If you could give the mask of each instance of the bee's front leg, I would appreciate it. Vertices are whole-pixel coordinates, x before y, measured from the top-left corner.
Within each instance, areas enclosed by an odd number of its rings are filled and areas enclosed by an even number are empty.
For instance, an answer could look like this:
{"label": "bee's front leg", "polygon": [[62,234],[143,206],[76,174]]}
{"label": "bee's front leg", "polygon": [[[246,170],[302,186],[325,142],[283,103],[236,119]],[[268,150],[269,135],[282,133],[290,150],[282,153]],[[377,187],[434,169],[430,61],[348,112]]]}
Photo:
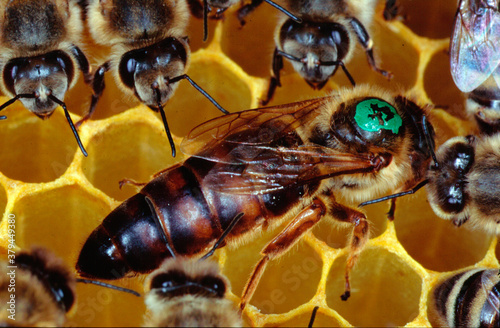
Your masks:
{"label": "bee's front leg", "polygon": [[308,231],[326,214],[327,210],[326,204],[319,198],[315,198],[311,204],[304,209],[270,242],[266,246],[261,252],[263,258],[258,262],[245,286],[240,304],[240,311],[243,311],[246,305],[251,299],[261,278],[267,264],[271,260],[279,257],[285,253]]}
{"label": "bee's front leg", "polygon": [[369,224],[366,218],[366,215],[361,212],[336,202],[332,195],[331,197],[332,201],[329,208],[329,213],[334,219],[339,221],[353,224],[354,226],[349,245],[349,254],[345,270],[345,289],[344,294],[341,295],[341,299],[345,301],[350,297],[350,273],[357,261],[361,252],[369,238]]}
{"label": "bee's front leg", "polygon": [[280,71],[284,68],[283,60],[283,56],[278,53],[278,49],[276,48],[273,55],[272,70],[272,76],[271,76],[266,97],[266,98],[261,100],[260,103],[261,106],[265,106],[271,101],[273,97],[277,87],[281,87],[280,75]]}

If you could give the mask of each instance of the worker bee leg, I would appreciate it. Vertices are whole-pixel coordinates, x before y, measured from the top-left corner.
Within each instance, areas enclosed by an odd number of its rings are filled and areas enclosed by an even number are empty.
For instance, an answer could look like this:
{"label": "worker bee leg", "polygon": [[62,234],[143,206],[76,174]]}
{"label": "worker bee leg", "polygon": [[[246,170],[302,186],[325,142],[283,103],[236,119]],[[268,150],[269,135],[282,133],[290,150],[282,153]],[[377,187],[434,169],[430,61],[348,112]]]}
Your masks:
{"label": "worker bee leg", "polygon": [[195,17],[199,19],[202,19],[203,17],[204,6],[203,5],[200,1],[196,0],[187,0],[188,6],[192,15]]}
{"label": "worker bee leg", "polygon": [[391,199],[390,203],[390,207],[388,213],[387,211],[387,216],[388,220],[392,221],[394,220],[396,205],[396,199]]}
{"label": "worker bee leg", "polygon": [[126,185],[132,185],[138,188],[142,188],[141,189],[148,183],[142,183],[134,181],[136,180],[128,179],[124,179],[120,181],[119,182],[119,187],[121,190],[123,186]]}
{"label": "worker bee leg", "polygon": [[329,214],[335,219],[342,222],[350,223],[354,225],[353,231],[349,243],[349,254],[346,265],[345,272],[345,291],[343,295],[341,295],[341,299],[345,301],[350,297],[350,273],[357,261],[361,252],[368,241],[369,233],[369,224],[365,215],[361,212],[338,203],[334,199],[329,208]]}
{"label": "worker bee leg", "polygon": [[367,31],[360,21],[353,17],[352,17],[350,21],[352,27],[354,31],[358,38],[358,40],[363,47],[366,53],[369,63],[373,70],[381,74],[385,77],[389,79],[393,76],[391,72],[387,71],[381,69],[376,65],[373,53],[373,41],[370,37]]}
{"label": "worker bee leg", "polygon": [[312,328],[315,320],[316,314],[319,308],[319,306],[315,306],[313,309],[310,320],[308,326],[308,328]]}
{"label": "worker bee leg", "polygon": [[76,58],[79,68],[83,74],[85,83],[89,85],[92,81],[91,67],[87,58],[80,48],[76,46],[72,46],[71,51],[75,58]]}
{"label": "worker bee leg", "polygon": [[92,85],[93,93],[90,108],[88,113],[79,121],[75,125],[78,127],[84,122],[91,118],[95,110],[98,101],[104,90],[105,86],[104,75],[110,68],[110,63],[106,62],[99,67],[96,71],[93,78]]}
{"label": "worker bee leg", "polygon": [[399,5],[397,0],[386,0],[384,9],[383,14],[384,19],[387,21],[391,21],[397,19],[400,14],[400,10]]}
{"label": "worker bee leg", "polygon": [[258,262],[245,286],[240,304],[240,310],[242,311],[251,299],[269,261],[279,257],[285,253],[308,231],[326,214],[326,205],[320,198],[315,198],[312,203],[304,209],[271,241],[267,245],[261,252],[263,258]]}
{"label": "worker bee leg", "polygon": [[280,72],[283,68],[283,56],[278,53],[278,49],[276,48],[273,55],[272,71],[273,75],[270,79],[270,81],[267,94],[265,99],[260,102],[262,106],[266,106],[272,99],[274,95],[275,91],[278,86],[281,87],[280,76]]}
{"label": "worker bee leg", "polygon": [[245,17],[255,10],[264,0],[252,0],[251,3],[247,4],[243,6],[237,11],[237,15],[238,19],[240,22],[241,26],[245,25],[246,24]]}

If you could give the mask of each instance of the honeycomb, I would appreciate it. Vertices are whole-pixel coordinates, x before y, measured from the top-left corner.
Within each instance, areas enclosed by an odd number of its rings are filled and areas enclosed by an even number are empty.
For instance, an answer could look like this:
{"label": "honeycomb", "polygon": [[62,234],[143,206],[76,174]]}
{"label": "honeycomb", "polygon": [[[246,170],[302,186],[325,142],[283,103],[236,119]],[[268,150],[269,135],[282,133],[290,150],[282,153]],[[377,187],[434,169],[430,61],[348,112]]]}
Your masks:
{"label": "honeycomb", "polygon": [[[496,237],[454,226],[433,214],[423,190],[398,201],[395,222],[388,222],[385,216],[389,204],[383,203],[365,208],[371,224],[371,237],[351,275],[352,295],[346,303],[340,300],[350,227],[341,226],[326,217],[283,257],[269,264],[250,304],[242,315],[249,326],[307,326],[314,306],[320,306],[314,326],[430,326],[433,322],[429,315],[428,295],[437,281],[458,270],[469,267],[499,267],[500,249]],[[17,103],[2,112],[9,117],[0,123],[0,210],[4,215],[1,223],[0,245],[4,254],[8,243],[6,233],[8,216],[16,215],[16,249],[39,245],[50,248],[73,268],[81,247],[90,233],[115,206],[138,191],[132,186],[118,187],[118,181],[126,178],[147,182],[155,172],[185,159],[182,154],[172,159],[160,117],[145,106],[123,95],[108,73],[106,80],[107,88],[93,118],[81,126],[80,136],[89,154],[88,158],[82,157],[60,107],[48,121],[42,121]],[[435,1],[400,0],[401,16],[389,23],[382,19],[382,3],[377,7],[372,32],[376,57],[382,68],[393,72],[395,79],[388,81],[371,70],[360,46],[347,66],[357,83],[370,83],[394,90],[406,90],[423,104],[434,104],[432,120],[436,129],[438,145],[453,136],[474,133],[474,127],[463,115],[464,97],[454,85],[449,72],[448,47],[457,0]],[[202,22],[192,18],[188,32],[193,52],[188,75],[231,112],[257,107],[259,99],[266,91],[274,47],[273,33],[279,13],[264,3],[249,17],[245,26],[241,28],[231,8],[222,21],[209,21],[209,42],[202,43]],[[141,324],[145,310],[143,299],[90,285],[78,285],[76,306],[68,315],[69,326],[136,326]],[[165,109],[177,145],[194,126],[221,114],[184,80]],[[214,256],[232,285],[229,296],[236,304],[262,247],[280,231],[281,226],[263,232],[244,247],[218,250]],[[282,82],[271,105],[325,95],[350,82],[340,72],[320,91],[312,90],[286,62]],[[89,105],[91,89],[80,81],[66,96],[67,106],[75,121],[85,113]],[[93,45],[87,34],[85,49],[95,66],[106,58],[107,50]],[[116,281],[120,285],[142,291],[143,276]]]}

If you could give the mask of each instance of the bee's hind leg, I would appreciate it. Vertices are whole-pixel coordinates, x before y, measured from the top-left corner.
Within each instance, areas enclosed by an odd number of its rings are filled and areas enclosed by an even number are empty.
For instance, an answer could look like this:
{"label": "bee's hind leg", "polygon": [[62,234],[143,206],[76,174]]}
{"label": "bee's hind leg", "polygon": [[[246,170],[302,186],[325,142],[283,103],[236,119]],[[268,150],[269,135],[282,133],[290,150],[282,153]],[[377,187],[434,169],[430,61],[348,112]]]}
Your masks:
{"label": "bee's hind leg", "polygon": [[270,242],[266,246],[261,252],[263,258],[258,262],[245,286],[240,304],[240,311],[243,311],[246,305],[251,299],[261,278],[267,264],[271,260],[279,257],[285,253],[308,231],[326,214],[326,204],[319,198],[315,198],[312,203],[304,209]]}

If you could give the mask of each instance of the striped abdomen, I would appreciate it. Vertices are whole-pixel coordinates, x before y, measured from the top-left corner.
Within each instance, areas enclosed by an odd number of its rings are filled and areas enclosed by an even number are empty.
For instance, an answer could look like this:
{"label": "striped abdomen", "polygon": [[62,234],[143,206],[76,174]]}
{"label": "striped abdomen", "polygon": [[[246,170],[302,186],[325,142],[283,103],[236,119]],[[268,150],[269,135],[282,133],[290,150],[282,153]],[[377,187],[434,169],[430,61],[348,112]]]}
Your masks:
{"label": "striped abdomen", "polygon": [[453,327],[500,327],[500,273],[498,269],[494,270],[484,270],[478,269],[463,272],[454,276],[437,286],[433,293],[435,309],[443,324]]}

